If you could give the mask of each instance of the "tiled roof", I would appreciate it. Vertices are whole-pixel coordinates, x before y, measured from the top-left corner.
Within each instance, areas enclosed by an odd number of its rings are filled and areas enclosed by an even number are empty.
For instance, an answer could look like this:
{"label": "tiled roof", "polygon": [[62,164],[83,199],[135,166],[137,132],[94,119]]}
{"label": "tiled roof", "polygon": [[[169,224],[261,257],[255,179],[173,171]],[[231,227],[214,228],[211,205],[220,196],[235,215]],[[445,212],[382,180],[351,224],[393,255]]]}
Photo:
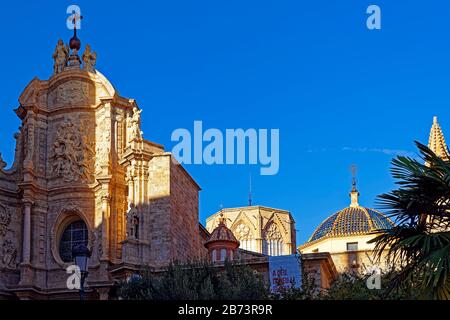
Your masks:
{"label": "tiled roof", "polygon": [[239,244],[239,242],[234,235],[232,231],[228,228],[226,226],[223,222],[220,222],[218,226],[214,229],[205,245],[206,245],[212,242],[219,241],[224,241],[233,242]]}
{"label": "tiled roof", "polygon": [[391,228],[394,224],[390,219],[380,212],[373,209],[358,206],[354,207],[348,207],[335,213],[322,222],[307,242],[313,242],[326,237],[335,237],[366,234]]}

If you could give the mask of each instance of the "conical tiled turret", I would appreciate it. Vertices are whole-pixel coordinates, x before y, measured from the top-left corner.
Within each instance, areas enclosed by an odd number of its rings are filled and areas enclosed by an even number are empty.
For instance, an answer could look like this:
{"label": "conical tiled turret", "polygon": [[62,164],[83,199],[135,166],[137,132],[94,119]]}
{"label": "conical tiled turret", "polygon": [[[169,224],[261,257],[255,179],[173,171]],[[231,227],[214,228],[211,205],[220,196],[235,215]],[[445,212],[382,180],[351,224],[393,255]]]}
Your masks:
{"label": "conical tiled turret", "polygon": [[437,120],[437,119],[436,115],[433,119],[433,124],[430,133],[429,141],[428,146],[435,154],[444,160],[448,161],[449,159],[449,154],[448,150],[442,130]]}

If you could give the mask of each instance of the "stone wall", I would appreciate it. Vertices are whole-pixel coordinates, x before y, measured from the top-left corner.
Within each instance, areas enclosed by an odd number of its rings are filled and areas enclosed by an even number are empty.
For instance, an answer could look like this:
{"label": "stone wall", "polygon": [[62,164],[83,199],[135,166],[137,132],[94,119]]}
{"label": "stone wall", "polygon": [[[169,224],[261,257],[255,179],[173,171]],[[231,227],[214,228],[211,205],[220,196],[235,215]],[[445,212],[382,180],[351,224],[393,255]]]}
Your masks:
{"label": "stone wall", "polygon": [[182,166],[174,162],[171,162],[171,217],[170,221],[171,229],[170,236],[172,244],[172,255],[174,259],[184,261],[193,260],[207,256],[207,251],[203,244],[199,229],[199,217],[198,206],[199,200],[198,193],[200,188],[185,170]]}

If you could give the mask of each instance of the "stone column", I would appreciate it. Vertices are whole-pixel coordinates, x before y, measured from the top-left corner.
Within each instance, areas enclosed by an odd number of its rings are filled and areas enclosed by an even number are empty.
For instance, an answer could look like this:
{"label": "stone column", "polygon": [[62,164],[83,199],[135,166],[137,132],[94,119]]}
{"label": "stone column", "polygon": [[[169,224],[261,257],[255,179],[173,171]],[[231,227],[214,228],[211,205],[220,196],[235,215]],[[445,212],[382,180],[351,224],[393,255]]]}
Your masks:
{"label": "stone column", "polygon": [[31,214],[32,202],[28,200],[24,202],[23,228],[23,248],[22,246],[23,252],[22,262],[25,264],[30,264],[31,260]]}
{"label": "stone column", "polygon": [[110,247],[109,246],[110,235],[109,230],[110,205],[111,197],[107,194],[101,198],[102,200],[102,250],[102,255],[101,259],[103,260],[108,259]]}
{"label": "stone column", "polygon": [[261,238],[257,238],[253,241],[255,241],[255,251],[260,252],[258,253],[263,253],[263,239]]}

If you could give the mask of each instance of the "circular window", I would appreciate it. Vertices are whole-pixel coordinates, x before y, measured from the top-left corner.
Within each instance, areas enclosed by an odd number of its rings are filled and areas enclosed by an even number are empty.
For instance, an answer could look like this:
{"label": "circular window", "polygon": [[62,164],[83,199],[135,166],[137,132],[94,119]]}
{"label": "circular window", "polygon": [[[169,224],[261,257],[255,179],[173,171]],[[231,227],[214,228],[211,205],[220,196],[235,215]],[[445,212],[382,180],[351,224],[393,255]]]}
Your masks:
{"label": "circular window", "polygon": [[62,234],[61,239],[59,245],[59,254],[63,262],[73,262],[72,252],[72,248],[76,245],[82,244],[87,245],[88,243],[88,230],[86,224],[82,220],[78,220],[71,223],[67,226]]}

